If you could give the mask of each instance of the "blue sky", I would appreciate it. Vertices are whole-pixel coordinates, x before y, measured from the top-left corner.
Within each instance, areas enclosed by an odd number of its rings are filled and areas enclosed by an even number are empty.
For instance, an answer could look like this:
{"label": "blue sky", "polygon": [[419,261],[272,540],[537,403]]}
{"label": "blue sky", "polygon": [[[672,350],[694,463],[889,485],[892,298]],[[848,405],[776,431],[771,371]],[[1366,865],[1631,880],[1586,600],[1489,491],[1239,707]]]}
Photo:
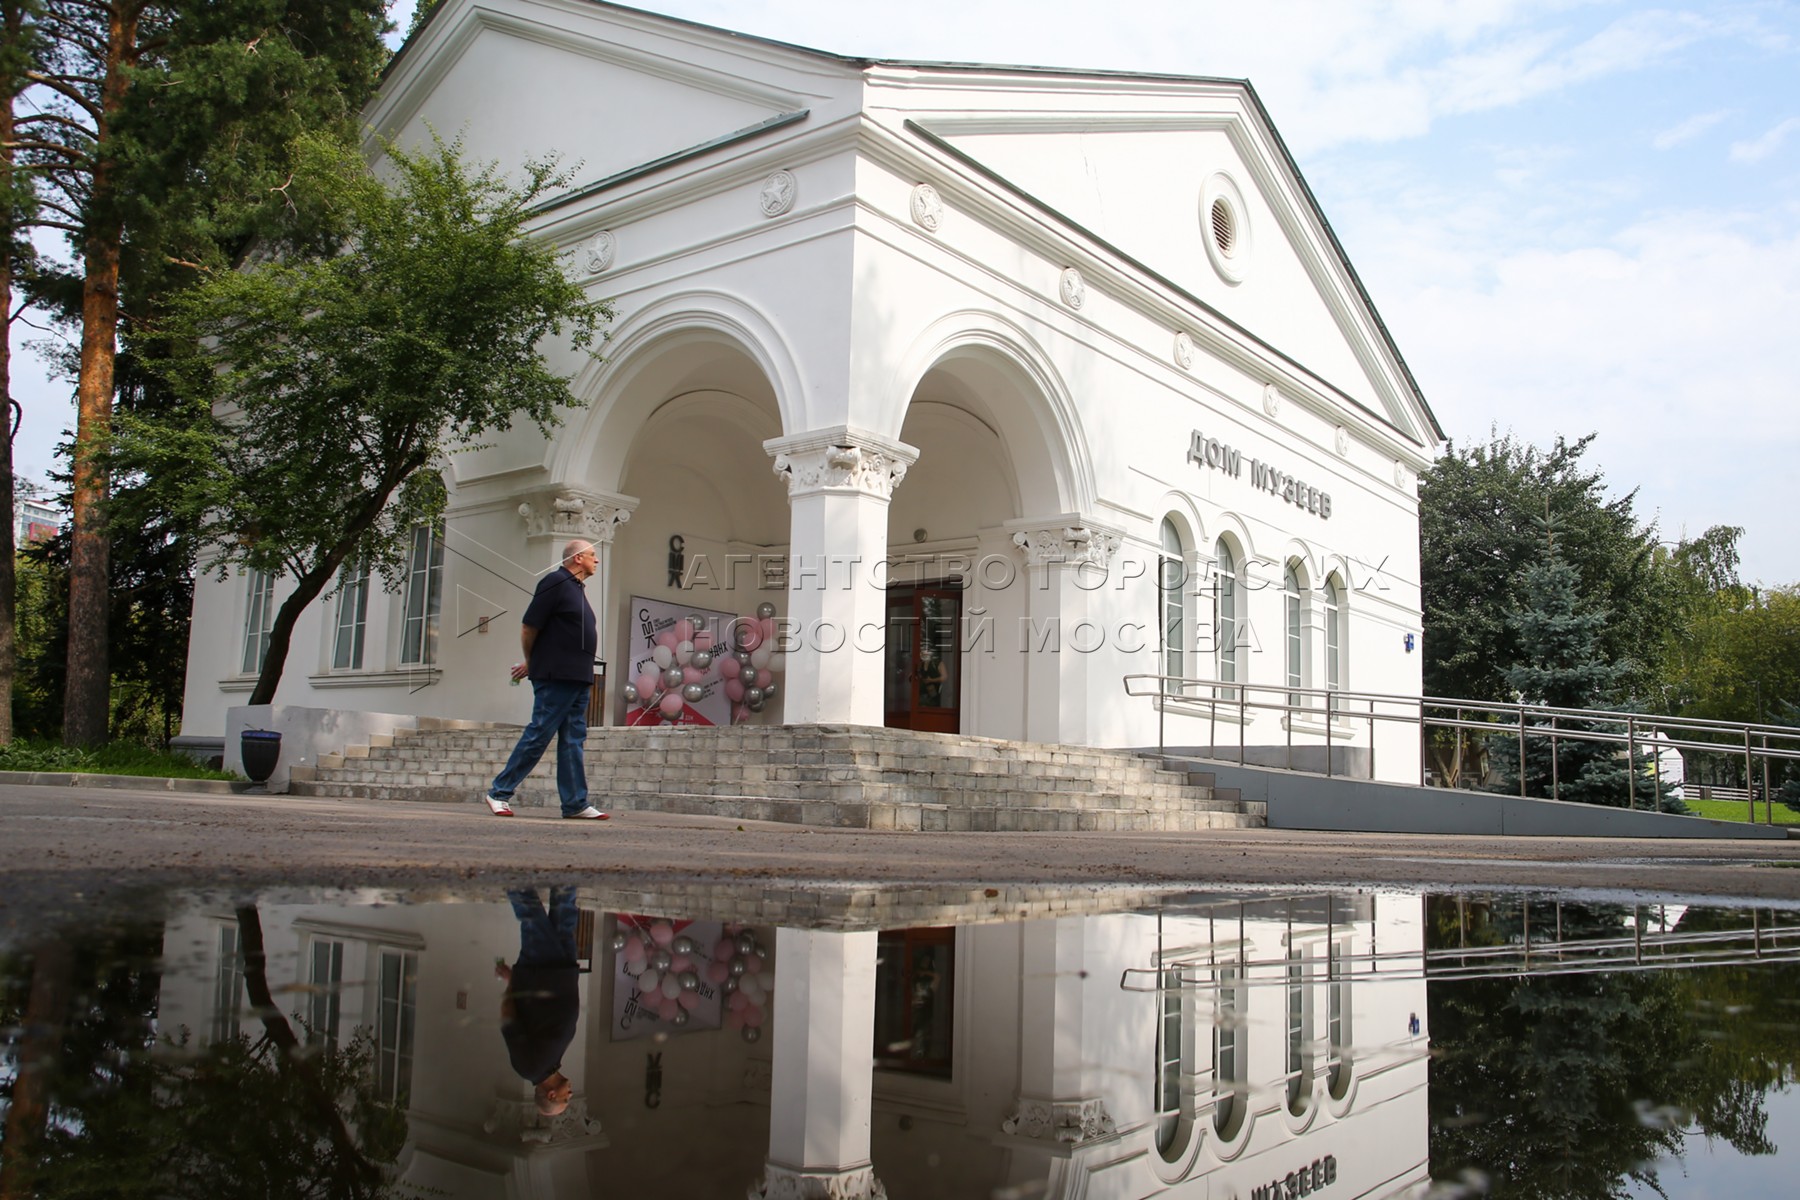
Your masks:
{"label": "blue sky", "polygon": [[[1800,523],[1787,512],[1800,457],[1800,174],[1800,3],[1766,2],[1648,5],[1606,0],[1117,0],[1108,6],[1057,0],[965,0],[952,6],[851,4],[838,0],[666,0],[657,11],[839,53],[1249,77],[1261,95],[1448,433],[1460,443],[1484,437],[1491,425],[1536,442],[1598,433],[1590,458],[1617,492],[1638,488],[1638,511],[1672,539],[1719,523],[1744,525],[1744,575],[1769,584],[1800,582]],[[17,454],[22,472],[41,475],[67,414],[66,385],[20,383],[27,414]]]}

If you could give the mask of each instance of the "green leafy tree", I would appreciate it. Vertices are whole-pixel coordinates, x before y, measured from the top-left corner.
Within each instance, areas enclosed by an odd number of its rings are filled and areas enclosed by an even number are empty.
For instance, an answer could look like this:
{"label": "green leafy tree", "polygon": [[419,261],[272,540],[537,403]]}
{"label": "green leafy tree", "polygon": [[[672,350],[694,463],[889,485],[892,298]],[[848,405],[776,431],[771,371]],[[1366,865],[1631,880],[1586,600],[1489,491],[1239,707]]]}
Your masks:
{"label": "green leafy tree", "polygon": [[[1593,435],[1572,442],[1559,438],[1548,451],[1497,433],[1466,448],[1451,444],[1421,479],[1420,504],[1422,565],[1424,685],[1426,695],[1496,702],[1512,701],[1514,693],[1506,672],[1524,659],[1517,628],[1508,618],[1525,606],[1525,572],[1543,557],[1546,521],[1555,527],[1558,552],[1573,570],[1577,595],[1584,606],[1609,614],[1596,642],[1598,654],[1606,662],[1626,664],[1618,685],[1624,694],[1638,694],[1653,675],[1657,649],[1670,622],[1671,602],[1665,576],[1654,568],[1655,528],[1639,524],[1633,509],[1634,494],[1608,498],[1603,475],[1582,465]],[[1466,770],[1466,740],[1449,733],[1426,746],[1436,773],[1453,784]]]}
{"label": "green leafy tree", "polygon": [[160,297],[199,268],[233,262],[282,204],[277,189],[290,170],[285,148],[300,130],[350,122],[372,90],[386,52],[379,39],[386,19],[379,0],[225,0],[201,5],[159,0],[38,0],[22,20],[33,39],[25,78],[37,103],[13,119],[15,167],[29,180],[38,226],[67,235],[72,263],[37,280],[35,298],[79,331],[76,376],[77,424],[71,464],[72,520],[68,649],[63,734],[73,744],[93,743],[107,737],[109,710],[109,544],[105,507],[111,486],[105,455],[115,399],[120,332],[156,315]]}
{"label": "green leafy tree", "polygon": [[115,1198],[374,1198],[393,1194],[384,1170],[397,1156],[406,1138],[405,1116],[376,1097],[370,1033],[362,1029],[343,1046],[303,1045],[301,1035],[276,1006],[268,980],[259,910],[249,904],[236,911],[246,995],[257,1013],[262,1031],[225,1038],[195,1049],[184,1031],[158,1032],[162,941],[160,924],[146,921],[87,930],[64,930],[22,959],[0,960],[0,1005],[22,1019],[6,1027],[24,1031],[6,1053],[15,1067],[13,1108],[23,1084],[29,1109],[16,1126],[9,1119],[3,1159],[8,1197]]}
{"label": "green leafy tree", "polygon": [[[1681,1157],[1688,1145],[1685,1129],[1724,1141],[1743,1154],[1773,1153],[1764,1102],[1767,1093],[1791,1085],[1800,1048],[1789,1013],[1796,969],[1784,966],[1432,982],[1428,995],[1433,1051],[1430,1093],[1432,1173],[1441,1180],[1471,1173],[1487,1181],[1486,1194],[1511,1200],[1625,1200],[1635,1182],[1656,1190],[1655,1160]],[[1432,949],[1517,943],[1524,932],[1520,913],[1515,907],[1477,900],[1458,913],[1455,899],[1427,901],[1428,944]],[[1560,904],[1554,921],[1565,939],[1616,937],[1629,932],[1622,906]],[[1712,913],[1730,928],[1748,927],[1749,913]],[[1533,936],[1543,937],[1540,912],[1534,910]]]}
{"label": "green leafy tree", "polygon": [[295,587],[276,612],[252,705],[273,700],[297,618],[353,562],[371,563],[391,578],[398,574],[411,529],[441,511],[443,486],[433,467],[450,451],[524,419],[546,432],[574,398],[539,353],[544,340],[562,335],[578,350],[591,347],[609,310],[564,276],[555,247],[525,236],[532,204],[567,181],[549,162],[527,163],[523,184],[512,186],[492,164],[472,172],[462,164],[459,144],[440,141],[420,152],[385,147],[392,184],[380,181],[354,146],[320,136],[300,139],[291,187],[297,223],[284,255],[242,270],[215,270],[174,305],[174,343],[190,350],[172,361],[171,377],[188,407],[181,422],[121,420],[118,464],[144,479],[143,495],[198,530],[221,574],[233,564],[288,577]]}

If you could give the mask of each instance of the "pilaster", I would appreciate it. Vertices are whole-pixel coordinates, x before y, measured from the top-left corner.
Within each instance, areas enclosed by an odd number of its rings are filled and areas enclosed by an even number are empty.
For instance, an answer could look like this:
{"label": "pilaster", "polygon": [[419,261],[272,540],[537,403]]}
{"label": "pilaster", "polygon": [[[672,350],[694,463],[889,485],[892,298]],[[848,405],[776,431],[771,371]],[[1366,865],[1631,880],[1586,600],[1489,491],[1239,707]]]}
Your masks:
{"label": "pilaster", "polygon": [[1122,540],[1122,531],[1074,513],[1008,522],[1004,527],[1022,560],[1026,585],[1025,612],[1021,618],[1026,663],[1026,740],[1049,742],[1087,742],[1091,682],[1089,657],[1117,631],[1098,629],[1091,622],[1091,593],[1106,585],[1106,578]]}

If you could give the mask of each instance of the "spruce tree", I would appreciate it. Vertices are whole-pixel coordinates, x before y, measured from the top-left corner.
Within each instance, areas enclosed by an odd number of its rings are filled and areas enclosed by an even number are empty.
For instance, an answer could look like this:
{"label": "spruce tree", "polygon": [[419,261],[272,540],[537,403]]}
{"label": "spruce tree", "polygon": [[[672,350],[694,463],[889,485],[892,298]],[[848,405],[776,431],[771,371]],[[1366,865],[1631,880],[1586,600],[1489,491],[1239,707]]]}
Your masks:
{"label": "spruce tree", "polygon": [[[1603,650],[1608,613],[1582,604],[1578,572],[1553,546],[1547,555],[1524,572],[1519,585],[1525,604],[1506,619],[1521,656],[1503,673],[1507,687],[1523,704],[1568,709],[1617,709],[1631,664],[1609,660]],[[1633,755],[1637,778],[1630,780],[1624,746],[1577,735],[1619,731],[1619,725],[1580,717],[1528,716],[1524,760],[1521,766],[1517,737],[1500,736],[1490,752],[1497,791],[1518,795],[1522,770],[1526,795],[1625,808],[1635,796],[1637,806],[1683,811],[1679,801],[1667,796],[1655,775],[1655,754],[1645,747]],[[1552,737],[1552,729],[1572,736]]]}

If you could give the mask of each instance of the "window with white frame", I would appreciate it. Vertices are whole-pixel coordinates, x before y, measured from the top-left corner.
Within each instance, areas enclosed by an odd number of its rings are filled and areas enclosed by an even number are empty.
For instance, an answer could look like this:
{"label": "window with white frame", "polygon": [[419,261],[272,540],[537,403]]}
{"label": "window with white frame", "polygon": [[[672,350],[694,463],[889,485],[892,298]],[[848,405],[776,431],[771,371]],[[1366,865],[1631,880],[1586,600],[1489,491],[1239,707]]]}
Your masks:
{"label": "window with white frame", "polygon": [[435,647],[441,598],[443,558],[443,540],[432,527],[420,526],[413,529],[404,593],[399,662],[404,665],[429,664],[436,662]]}
{"label": "window with white frame", "polygon": [[337,600],[332,668],[336,670],[357,670],[363,667],[369,581],[369,569],[366,563],[345,567]]}
{"label": "window with white frame", "polygon": [[375,1054],[377,1094],[381,1100],[404,1105],[410,1092],[416,1020],[416,985],[419,956],[413,952],[384,948],[379,951]]}
{"label": "window with white frame", "polygon": [[[1224,683],[1235,683],[1239,680],[1240,652],[1240,589],[1239,558],[1229,540],[1222,538],[1216,543],[1214,575],[1215,609],[1215,644],[1217,678]],[[1236,688],[1221,688],[1221,699],[1236,699]]]}
{"label": "window with white frame", "polygon": [[1245,1031],[1242,1016],[1241,967],[1231,966],[1217,969],[1215,973],[1216,987],[1215,1011],[1212,1033],[1213,1068],[1213,1127],[1222,1137],[1231,1138],[1240,1127],[1244,1111],[1243,1081],[1245,1077],[1246,1048],[1244,1044]]}
{"label": "window with white frame", "polygon": [[336,939],[314,938],[310,945],[307,983],[309,988],[306,1023],[309,1045],[321,1045],[328,1051],[336,1051],[339,1043],[345,943]]}
{"label": "window with white frame", "polygon": [[1192,1131],[1194,1106],[1194,1002],[1196,987],[1190,971],[1165,954],[1163,918],[1158,917],[1156,1024],[1152,1101],[1155,1114],[1155,1143],[1163,1161],[1174,1162],[1187,1148]]}
{"label": "window with white frame", "polygon": [[[1298,559],[1289,559],[1284,572],[1284,597],[1286,614],[1285,664],[1287,685],[1291,688],[1301,688],[1307,686],[1306,659],[1306,614],[1304,569]],[[1305,704],[1305,698],[1297,691],[1289,694],[1288,705],[1296,707]]]}
{"label": "window with white frame", "polygon": [[1163,656],[1162,673],[1169,678],[1165,683],[1165,690],[1180,691],[1180,681],[1187,673],[1187,648],[1190,625],[1187,606],[1187,555],[1180,529],[1172,518],[1165,517],[1161,524],[1158,569],[1159,606],[1161,611]]}
{"label": "window with white frame", "polygon": [[1351,943],[1344,941],[1330,943],[1329,948],[1327,994],[1327,1088],[1333,1100],[1341,1100],[1347,1092],[1351,1074],[1351,1035],[1350,978],[1347,960],[1351,952]]}
{"label": "window with white frame", "polygon": [[216,1043],[236,1038],[240,1031],[239,1016],[243,1005],[244,983],[243,961],[237,924],[223,924],[218,929],[217,954],[211,1025],[211,1041]]}
{"label": "window with white frame", "polygon": [[271,574],[259,570],[250,572],[248,579],[246,614],[241,668],[242,674],[255,674],[261,672],[268,648],[274,613],[273,598],[273,578]]}
{"label": "window with white frame", "polygon": [[1326,671],[1325,688],[1335,691],[1344,689],[1343,650],[1344,640],[1344,599],[1342,579],[1335,573],[1327,577],[1323,591],[1324,623]]}
{"label": "window with white frame", "polygon": [[1290,950],[1287,963],[1286,998],[1286,1050],[1287,1104],[1289,1112],[1297,1116],[1305,1113],[1311,1098],[1312,1050],[1309,1026],[1308,970],[1302,951],[1295,948]]}

